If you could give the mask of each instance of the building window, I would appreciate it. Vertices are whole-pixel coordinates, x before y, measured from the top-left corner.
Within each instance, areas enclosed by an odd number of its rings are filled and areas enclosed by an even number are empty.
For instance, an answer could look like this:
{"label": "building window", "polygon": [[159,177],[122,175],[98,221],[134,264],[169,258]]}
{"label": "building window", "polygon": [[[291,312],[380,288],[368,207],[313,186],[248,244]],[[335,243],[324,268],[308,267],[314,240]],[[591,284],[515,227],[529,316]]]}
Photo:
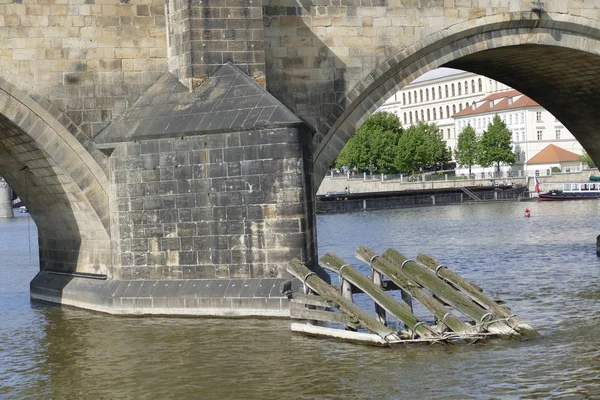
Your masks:
{"label": "building window", "polygon": [[473,79],[471,82],[471,92],[474,93],[475,93],[475,82]]}
{"label": "building window", "polygon": [[403,103],[403,105],[406,105],[406,95],[404,92],[402,95]]}
{"label": "building window", "polygon": [[450,118],[451,114],[450,113],[450,107],[448,106],[446,106],[446,118]]}
{"label": "building window", "polygon": [[453,105],[452,108],[452,115],[456,114],[456,105]]}
{"label": "building window", "polygon": [[481,92],[483,91],[482,79],[480,77],[478,80],[478,91]]}
{"label": "building window", "polygon": [[440,105],[439,110],[439,118],[442,119],[443,119],[443,109]]}
{"label": "building window", "polygon": [[429,89],[426,89],[425,91],[426,97],[426,101],[429,101]]}
{"label": "building window", "polygon": [[431,92],[432,98],[432,100],[435,100],[436,97],[435,92],[435,88],[432,88]]}
{"label": "building window", "polygon": [[559,140],[561,139],[561,131],[562,130],[558,129],[556,131],[556,139]]}
{"label": "building window", "polygon": [[424,121],[425,120],[424,116],[424,112],[425,111],[421,110],[421,119],[420,117],[421,121]]}
{"label": "building window", "polygon": [[440,85],[438,88],[438,95],[440,96],[438,96],[441,100],[442,98],[442,89]]}
{"label": "building window", "polygon": [[521,133],[522,140],[524,143],[525,139],[525,133],[523,130]]}
{"label": "building window", "polygon": [[541,122],[542,120],[542,113],[541,111],[537,111],[536,114],[536,122]]}
{"label": "building window", "polygon": [[535,170],[535,176],[538,177],[539,175],[539,170]]}
{"label": "building window", "polygon": [[409,104],[412,104],[412,97],[410,91],[408,94],[408,98]]}
{"label": "building window", "polygon": [[524,112],[521,112],[520,115],[520,123],[523,124],[524,122]]}
{"label": "building window", "polygon": [[464,90],[465,94],[468,94],[468,81],[465,81],[464,84]]}
{"label": "building window", "polygon": [[427,109],[427,121],[430,121],[431,120],[430,115],[430,111],[431,110]]}
{"label": "building window", "polygon": [[551,175],[551,170],[549,169],[546,170],[546,175],[549,176]]}
{"label": "building window", "polygon": [[537,130],[537,140],[542,140],[543,135],[543,131],[541,130]]}
{"label": "building window", "polygon": [[417,92],[416,89],[413,94],[415,104],[416,103],[418,102]]}
{"label": "building window", "polygon": [[458,88],[458,94],[459,96],[462,95],[462,86],[460,82],[457,84]]}
{"label": "building window", "polygon": [[513,122],[513,118],[512,114],[509,114],[509,123],[507,124],[512,125]]}
{"label": "building window", "polygon": [[445,85],[445,97],[447,98],[449,97],[448,86],[449,85]]}
{"label": "building window", "polygon": [[412,112],[413,111],[409,112],[409,119],[411,125],[413,122],[413,116]]}
{"label": "building window", "polygon": [[462,111],[463,107],[462,109],[462,104],[459,104],[459,111]]}
{"label": "building window", "polygon": [[453,84],[451,84],[451,93],[452,97],[455,97],[455,85]]}
{"label": "building window", "polygon": [[436,110],[437,109],[433,108],[433,119],[436,120],[437,118]]}
{"label": "building window", "polygon": [[420,93],[420,102],[423,102],[423,91],[421,88]]}
{"label": "building window", "polygon": [[405,111],[403,117],[404,122],[405,126],[407,123],[407,115]]}

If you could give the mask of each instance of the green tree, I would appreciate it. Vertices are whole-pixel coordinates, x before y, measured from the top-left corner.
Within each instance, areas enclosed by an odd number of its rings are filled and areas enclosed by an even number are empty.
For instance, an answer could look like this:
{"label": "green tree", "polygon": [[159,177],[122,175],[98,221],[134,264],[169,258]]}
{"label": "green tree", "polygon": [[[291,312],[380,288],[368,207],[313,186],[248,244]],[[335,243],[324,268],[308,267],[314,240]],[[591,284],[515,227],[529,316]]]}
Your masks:
{"label": "green tree", "polygon": [[479,141],[479,147],[477,164],[487,168],[495,163],[499,172],[501,163],[512,165],[516,162],[516,156],[512,149],[511,142],[511,134],[506,125],[496,113],[493,119],[492,123],[488,125],[487,129],[483,134]]}
{"label": "green tree", "polygon": [[363,170],[380,173],[394,173],[398,171],[395,164],[395,154],[396,144],[399,138],[402,134],[402,129],[398,117],[394,114],[383,112],[379,112],[370,116],[365,122],[356,132],[339,154],[334,163],[334,167],[341,167],[345,165]]}
{"label": "green tree", "polygon": [[424,168],[429,167],[437,168],[437,166],[450,161],[451,155],[442,138],[442,134],[437,126],[431,123],[420,122],[416,125],[413,125],[406,129],[400,138],[397,146],[396,165],[400,171],[404,172],[413,173],[417,172]]}
{"label": "green tree", "polygon": [[595,166],[594,160],[591,157],[584,149],[580,157],[580,161],[585,164],[589,167],[591,166]]}
{"label": "green tree", "polygon": [[454,152],[454,156],[460,167],[468,166],[469,170],[469,179],[471,176],[471,167],[477,163],[478,153],[478,139],[475,130],[468,124],[460,133],[458,137],[457,146]]}

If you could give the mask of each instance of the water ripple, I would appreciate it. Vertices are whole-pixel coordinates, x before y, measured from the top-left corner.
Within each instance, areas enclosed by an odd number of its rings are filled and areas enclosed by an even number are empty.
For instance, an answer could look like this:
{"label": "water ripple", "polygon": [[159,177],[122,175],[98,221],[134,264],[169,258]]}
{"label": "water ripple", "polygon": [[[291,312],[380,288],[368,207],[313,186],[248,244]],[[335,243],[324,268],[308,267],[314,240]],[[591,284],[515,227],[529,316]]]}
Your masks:
{"label": "water ripple", "polygon": [[[529,220],[522,217],[523,204],[513,203],[439,207],[318,216],[319,253],[332,251],[367,273],[368,267],[353,258],[356,246],[365,244],[380,253],[391,246],[412,257],[422,252],[431,255],[484,288],[488,295],[506,301],[512,310],[543,333],[543,337],[527,342],[495,340],[471,345],[401,346],[387,350],[305,337],[290,333],[289,321],[176,318],[120,318],[71,309],[29,303],[28,284],[38,268],[29,258],[26,219],[0,224],[0,399],[272,399],[286,397],[297,399],[387,399],[420,398],[453,399],[600,399],[600,262],[594,253],[600,209],[596,202],[575,202],[566,204],[527,203],[533,215]],[[364,296],[357,296],[357,302],[372,310],[372,302]],[[426,314],[419,306],[415,312]]]}

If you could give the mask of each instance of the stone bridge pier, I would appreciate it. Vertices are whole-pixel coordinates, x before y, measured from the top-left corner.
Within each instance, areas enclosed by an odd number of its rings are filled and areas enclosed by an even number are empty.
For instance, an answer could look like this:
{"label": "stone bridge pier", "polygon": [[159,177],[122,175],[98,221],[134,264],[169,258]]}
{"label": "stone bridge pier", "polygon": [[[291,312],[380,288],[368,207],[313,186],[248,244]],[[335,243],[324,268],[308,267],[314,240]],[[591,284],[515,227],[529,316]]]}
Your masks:
{"label": "stone bridge pier", "polygon": [[38,227],[41,272],[31,282],[32,298],[118,314],[244,315],[285,317],[289,312],[280,287],[289,277],[284,268],[290,259],[298,258],[327,280],[328,276],[317,265],[317,237],[313,198],[329,166],[362,122],[394,92],[434,67],[449,66],[479,73],[517,88],[549,110],[573,133],[596,162],[600,162],[600,43],[600,4],[577,0],[546,0],[543,4],[517,0],[347,0],[337,1],[253,0],[111,0],[23,2],[0,4],[0,173],[23,199]]}
{"label": "stone bridge pier", "polygon": [[12,190],[8,184],[4,179],[0,177],[0,218],[14,218],[12,203]]}

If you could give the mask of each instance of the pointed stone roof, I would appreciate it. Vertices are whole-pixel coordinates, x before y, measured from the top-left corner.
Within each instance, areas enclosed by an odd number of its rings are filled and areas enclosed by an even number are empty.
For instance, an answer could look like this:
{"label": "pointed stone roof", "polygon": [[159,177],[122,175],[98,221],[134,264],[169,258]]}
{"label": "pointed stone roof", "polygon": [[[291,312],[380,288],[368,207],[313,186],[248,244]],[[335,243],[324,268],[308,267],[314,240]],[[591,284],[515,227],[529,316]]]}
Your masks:
{"label": "pointed stone roof", "polygon": [[109,148],[114,143],[145,139],[150,139],[240,131],[288,126],[304,123],[299,118],[268,92],[232,63],[228,62],[222,66],[201,85],[192,92],[170,73],[166,73],[152,86],[130,107],[93,139],[100,148]]}
{"label": "pointed stone roof", "polygon": [[581,155],[572,152],[552,144],[550,144],[537,154],[533,157],[526,163],[531,164],[543,164],[565,162],[576,161],[580,161]]}

